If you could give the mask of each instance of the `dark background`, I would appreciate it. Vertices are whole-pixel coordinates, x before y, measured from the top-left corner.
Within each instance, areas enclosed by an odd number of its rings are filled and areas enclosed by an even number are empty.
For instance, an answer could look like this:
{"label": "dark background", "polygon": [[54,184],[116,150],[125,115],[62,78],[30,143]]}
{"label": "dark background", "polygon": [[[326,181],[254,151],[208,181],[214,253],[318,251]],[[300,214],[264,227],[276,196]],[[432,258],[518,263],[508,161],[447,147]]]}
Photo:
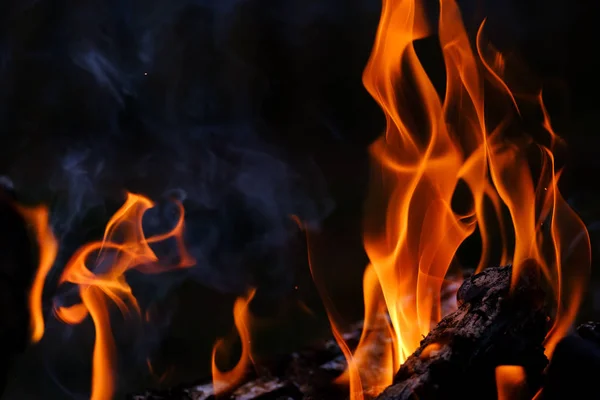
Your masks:
{"label": "dark background", "polygon": [[[145,358],[150,355],[157,374],[169,371],[163,385],[195,380],[210,373],[210,350],[216,338],[231,334],[233,300],[250,286],[259,287],[253,306],[263,322],[255,346],[272,354],[287,352],[312,339],[329,336],[329,328],[307,265],[304,237],[289,217],[293,213],[319,227],[313,258],[341,312],[349,324],[362,316],[361,276],[367,259],[362,248],[361,218],[369,167],[367,147],[384,129],[383,115],[362,86],[361,73],[368,59],[381,8],[376,0],[266,1],[153,1],[80,1],[4,1],[0,8],[0,172],[12,180],[20,202],[52,204],[53,222],[62,244],[58,262],[48,281],[47,299],[57,294],[53,285],[63,264],[76,247],[101,235],[103,224],[122,202],[124,188],[160,199],[174,191],[185,192],[189,243],[200,265],[192,271],[158,277],[131,276],[136,295],[158,315],[154,324],[142,331],[113,327],[122,345],[119,378],[122,391],[157,384],[147,373]],[[500,50],[520,57],[547,86],[555,128],[570,146],[562,192],[588,224],[596,250],[599,242],[593,229],[599,218],[600,141],[597,130],[600,107],[597,52],[600,5],[594,1],[470,1],[460,1],[468,29],[473,31],[487,15],[489,36]],[[46,338],[17,359],[4,398],[64,398],[66,392],[85,399],[93,334],[89,323],[73,328],[50,321]],[[598,308],[593,281],[582,318],[593,318]]]}

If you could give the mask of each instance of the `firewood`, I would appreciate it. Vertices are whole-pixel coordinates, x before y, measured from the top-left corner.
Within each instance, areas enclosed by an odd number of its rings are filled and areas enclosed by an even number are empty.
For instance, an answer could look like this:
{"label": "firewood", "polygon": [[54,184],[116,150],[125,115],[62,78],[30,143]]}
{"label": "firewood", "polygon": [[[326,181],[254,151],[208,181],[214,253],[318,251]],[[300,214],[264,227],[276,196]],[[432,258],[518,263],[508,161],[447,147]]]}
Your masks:
{"label": "firewood", "polygon": [[[347,369],[347,362],[336,341],[331,339],[316,342],[293,353],[277,358],[266,366],[262,366],[262,371],[257,378],[255,374],[249,374],[245,383],[231,392],[219,397],[226,400],[261,400],[276,399],[347,400],[348,394],[346,388],[332,384],[333,379],[342,374]],[[212,385],[208,379],[198,384],[188,384],[165,390],[150,390],[129,396],[129,400],[214,400]],[[458,276],[448,280],[449,284],[443,287],[441,295],[443,309],[454,309],[456,305],[456,292],[458,288]],[[356,348],[363,329],[363,323],[359,322],[349,327],[342,337],[350,349]],[[382,333],[382,337],[387,337],[387,330]],[[464,278],[471,275],[466,273],[459,278]]]}
{"label": "firewood", "polygon": [[542,373],[548,362],[542,344],[550,325],[551,312],[549,292],[536,268],[526,268],[511,294],[510,287],[512,266],[487,269],[465,280],[457,294],[459,308],[444,318],[422,341],[419,348],[409,357],[396,374],[393,385],[389,387],[379,396],[378,400],[429,399],[496,399],[495,368],[501,365],[519,365],[525,369],[532,394],[541,386]]}
{"label": "firewood", "polygon": [[237,400],[271,400],[286,399],[299,400],[303,398],[302,394],[296,386],[290,383],[275,377],[262,377],[255,380],[250,381],[228,394],[222,396],[216,397],[213,391],[212,384],[205,384],[162,391],[148,391],[142,394],[132,395],[127,398],[132,400],[214,400],[218,398]]}
{"label": "firewood", "polygon": [[558,344],[546,372],[544,387],[540,397],[541,400],[556,400],[568,398],[593,398],[592,393],[597,393],[597,378],[600,374],[600,322],[586,322],[578,327],[575,332],[562,339]]}
{"label": "firewood", "polygon": [[[128,395],[129,400],[213,400],[217,399],[228,400],[273,400],[286,399],[297,400],[309,398],[313,400],[345,400],[348,394],[341,388],[334,387],[330,384],[334,378],[343,373],[347,365],[344,357],[335,340],[330,339],[318,342],[301,350],[285,356],[279,357],[266,368],[262,368],[258,377],[255,373],[249,374],[248,379],[245,383],[227,393],[215,397],[210,379],[196,385],[190,384],[164,390],[146,390],[145,392]],[[350,345],[355,346],[359,339],[362,331],[362,322],[354,325],[343,337]]]}

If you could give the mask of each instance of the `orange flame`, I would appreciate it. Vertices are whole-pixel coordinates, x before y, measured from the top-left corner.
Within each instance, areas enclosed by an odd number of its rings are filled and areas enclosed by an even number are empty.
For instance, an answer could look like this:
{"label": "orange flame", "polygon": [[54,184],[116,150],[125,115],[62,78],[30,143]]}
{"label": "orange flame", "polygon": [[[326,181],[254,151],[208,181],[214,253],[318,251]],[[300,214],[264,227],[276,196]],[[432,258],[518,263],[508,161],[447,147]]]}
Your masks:
{"label": "orange flame", "polygon": [[[146,211],[154,207],[154,203],[144,196],[128,193],[125,204],[116,212],[107,224],[103,240],[84,245],[71,257],[59,279],[59,284],[69,283],[76,285],[82,302],[67,307],[63,306],[55,307],[55,314],[63,321],[70,324],[78,324],[89,315],[93,321],[96,333],[93,356],[91,400],[111,399],[114,391],[115,349],[111,328],[109,300],[115,303],[125,317],[133,312],[141,318],[141,310],[125,278],[125,272],[135,269],[148,273],[159,273],[174,268],[191,267],[195,262],[185,248],[183,240],[184,216],[183,206],[179,204],[180,214],[177,223],[173,229],[166,233],[146,238],[142,226],[142,218]],[[45,279],[54,261],[58,247],[48,225],[46,208],[28,210],[23,208],[23,214],[34,226],[40,251],[40,261],[31,296],[31,306],[33,339],[38,340],[42,337],[44,330],[41,301],[41,296]],[[174,238],[179,252],[179,263],[175,265],[161,265],[150,244]]]}
{"label": "orange flame", "polygon": [[225,343],[224,339],[220,339],[214,344],[212,355],[212,369],[213,391],[215,395],[221,394],[233,389],[244,380],[247,374],[250,364],[253,363],[251,351],[250,320],[249,305],[257,290],[251,289],[247,296],[238,298],[235,302],[233,309],[234,323],[237,331],[240,338],[242,349],[241,355],[236,365],[230,371],[221,371],[216,364],[217,352],[224,347]]}
{"label": "orange flame", "polygon": [[349,381],[350,387],[357,399],[362,399],[363,388],[356,361],[354,362],[352,353],[349,347],[346,343],[343,337],[341,319],[338,314],[333,301],[329,296],[323,280],[318,277],[317,272],[318,270],[314,267],[312,249],[312,238],[309,230],[302,220],[296,215],[289,216],[298,226],[300,230],[305,232],[307,251],[307,259],[312,278],[320,295],[325,307],[330,325],[334,338],[339,345],[340,349],[348,363],[348,370],[336,381],[339,383],[345,383]]}
{"label": "orange flame", "polygon": [[527,398],[525,383],[526,383],[526,374],[522,366],[504,365],[496,368],[495,372],[497,387],[498,400],[515,400]]}
{"label": "orange flame", "polygon": [[[365,394],[377,395],[390,384],[393,378],[393,338],[394,334],[387,318],[385,304],[382,291],[373,266],[369,265],[366,270],[363,278],[365,313],[363,329],[356,351],[351,356],[348,369],[342,375],[336,379],[337,383],[349,383],[352,391],[351,399],[363,399]],[[379,363],[368,368],[360,368],[360,366],[366,365],[373,359],[377,359]],[[366,382],[363,389],[362,382]]]}
{"label": "orange flame", "polygon": [[[428,22],[423,2],[416,0],[383,0],[382,13],[371,57],[363,75],[364,86],[384,110],[387,121],[386,133],[370,147],[375,164],[365,223],[364,245],[371,262],[365,273],[364,288],[366,319],[365,333],[354,354],[347,355],[351,399],[363,399],[362,391],[389,385],[396,370],[418,346],[421,339],[441,317],[440,292],[449,267],[457,265],[456,252],[468,237],[478,233],[483,244],[477,271],[491,264],[513,263],[513,285],[519,279],[521,268],[532,261],[550,282],[557,298],[555,323],[546,340],[546,354],[551,355],[555,345],[572,323],[581,302],[590,265],[590,242],[584,224],[561,196],[558,187],[560,172],[553,155],[561,141],[553,131],[539,91],[534,105],[543,119],[540,123],[544,138],[537,141],[521,127],[520,102],[531,100],[532,96],[516,96],[510,89],[506,75],[511,65],[501,53],[483,44],[483,22],[478,32],[475,53],[462,22],[460,10],[454,0],[440,0],[438,34],[446,71],[445,96],[441,99],[415,51],[414,42],[432,34],[433,28]],[[389,357],[371,357],[366,348],[373,345],[367,331],[371,330],[375,313],[388,312],[393,345],[389,347]],[[360,372],[379,367],[389,372],[375,377]],[[484,103],[484,84],[494,95],[490,104]],[[342,348],[347,348],[335,323],[331,325]],[[461,203],[461,212],[457,211],[456,201]]]}
{"label": "orange flame", "polygon": [[48,209],[44,207],[27,208],[23,207],[17,207],[20,213],[28,224],[32,226],[34,230],[39,249],[39,262],[38,269],[31,288],[29,298],[31,337],[32,342],[36,343],[43,337],[45,326],[42,307],[42,295],[46,277],[52,267],[58,251],[58,243],[52,232],[48,222]]}

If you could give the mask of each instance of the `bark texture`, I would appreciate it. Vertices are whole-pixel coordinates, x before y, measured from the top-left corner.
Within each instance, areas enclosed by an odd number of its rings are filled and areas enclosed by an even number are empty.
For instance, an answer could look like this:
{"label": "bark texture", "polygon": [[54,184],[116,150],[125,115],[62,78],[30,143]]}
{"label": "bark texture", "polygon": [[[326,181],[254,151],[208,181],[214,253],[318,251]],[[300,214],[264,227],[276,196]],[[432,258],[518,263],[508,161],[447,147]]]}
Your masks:
{"label": "bark texture", "polygon": [[496,397],[495,368],[501,365],[519,365],[525,368],[532,393],[541,385],[542,372],[548,362],[542,344],[549,328],[550,312],[548,291],[535,268],[526,268],[512,293],[510,289],[512,266],[488,269],[465,280],[457,294],[459,308],[444,318],[424,339],[419,347],[402,366],[395,377],[394,383],[379,396],[378,400],[430,399],[492,399]]}

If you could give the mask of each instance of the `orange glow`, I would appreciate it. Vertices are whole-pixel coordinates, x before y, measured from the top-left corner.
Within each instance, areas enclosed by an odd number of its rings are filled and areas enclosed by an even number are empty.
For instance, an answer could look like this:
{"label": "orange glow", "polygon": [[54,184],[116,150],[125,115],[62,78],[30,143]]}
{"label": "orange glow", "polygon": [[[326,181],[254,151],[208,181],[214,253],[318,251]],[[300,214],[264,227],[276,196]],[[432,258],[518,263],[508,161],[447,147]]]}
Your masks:
{"label": "orange glow", "polygon": [[441,349],[441,345],[437,343],[432,343],[425,347],[420,355],[421,360],[422,359],[427,359],[433,356]]}
{"label": "orange glow", "polygon": [[[393,361],[392,357],[393,335],[387,317],[381,289],[373,266],[369,265],[366,270],[363,279],[365,310],[364,326],[357,349],[350,359],[351,366],[335,382],[340,383],[351,384],[353,399],[363,399],[365,393],[376,395],[388,386],[393,378]],[[370,364],[371,368],[360,368],[372,359],[378,359],[377,365]],[[336,338],[342,338],[341,332],[336,332]]]}
{"label": "orange glow", "polygon": [[212,355],[212,374],[214,395],[219,395],[233,389],[242,382],[247,375],[249,367],[253,362],[251,352],[250,319],[249,305],[255,294],[256,290],[252,289],[246,297],[240,297],[235,301],[233,309],[234,323],[241,342],[242,351],[239,359],[235,366],[229,371],[221,371],[216,364],[217,354],[225,345],[224,339],[220,339],[214,344]]}
{"label": "orange glow", "polygon": [[32,342],[37,342],[43,337],[45,326],[42,307],[42,296],[46,277],[50,270],[56,257],[58,249],[58,243],[52,232],[51,228],[48,223],[48,209],[45,207],[27,208],[18,206],[18,210],[25,220],[34,230],[39,250],[39,265],[30,291],[29,300],[31,335]]}
{"label": "orange glow", "polygon": [[[383,110],[387,121],[386,132],[371,147],[374,166],[365,218],[364,245],[370,260],[364,278],[365,330],[358,347],[351,355],[330,315],[333,331],[347,358],[349,366],[347,373],[339,379],[349,381],[352,400],[363,399],[362,391],[379,391],[391,382],[395,371],[418,346],[420,341],[442,317],[440,302],[442,284],[450,267],[459,267],[456,252],[468,237],[478,235],[483,245],[477,271],[491,265],[513,263],[513,286],[525,265],[535,265],[549,281],[556,295],[556,319],[546,342],[546,353],[550,356],[556,343],[572,323],[581,302],[590,265],[590,243],[584,224],[561,196],[557,186],[561,171],[555,163],[554,154],[562,142],[552,129],[540,92],[517,95],[512,90],[513,83],[507,78],[511,62],[484,40],[485,24],[480,25],[474,49],[464,27],[460,11],[454,0],[440,0],[439,22],[437,29],[428,22],[423,1],[417,0],[383,0],[382,13],[371,56],[363,75],[364,85]],[[440,96],[417,55],[413,42],[435,33],[439,39],[446,70],[445,94]],[[375,320],[388,325],[392,340],[385,356],[370,356],[368,348],[374,344],[368,338]],[[540,132],[526,132],[521,122],[524,102],[540,116]],[[388,371],[374,378],[363,373],[374,369]],[[389,314],[389,321],[374,316]],[[329,300],[324,302],[329,311],[333,308]],[[491,103],[484,103],[484,84],[486,97]]]}
{"label": "orange glow", "polygon": [[496,368],[495,373],[497,386],[498,400],[514,400],[525,399],[527,398],[526,387],[526,374],[522,366],[503,365]]}
{"label": "orange glow", "polygon": [[[135,269],[148,273],[159,273],[175,268],[191,267],[195,262],[185,248],[183,241],[184,215],[183,206],[179,203],[180,215],[175,227],[167,233],[146,238],[142,226],[142,218],[146,211],[154,207],[154,203],[144,196],[128,193],[125,204],[116,212],[107,224],[103,240],[89,243],[78,249],[68,262],[59,279],[59,285],[67,283],[76,285],[82,302],[67,307],[63,306],[55,307],[55,315],[64,322],[70,324],[79,324],[89,315],[94,323],[96,338],[94,343],[91,400],[111,399],[114,391],[115,345],[111,330],[110,302],[114,303],[125,317],[135,314],[141,319],[141,310],[125,278],[125,272]],[[34,340],[42,337],[44,328],[41,310],[41,294],[46,276],[54,261],[58,247],[48,225],[46,209],[41,208],[23,212],[27,219],[33,222],[40,251],[39,267],[31,297],[31,309]],[[174,238],[179,251],[179,262],[175,265],[163,265],[149,244]]]}

